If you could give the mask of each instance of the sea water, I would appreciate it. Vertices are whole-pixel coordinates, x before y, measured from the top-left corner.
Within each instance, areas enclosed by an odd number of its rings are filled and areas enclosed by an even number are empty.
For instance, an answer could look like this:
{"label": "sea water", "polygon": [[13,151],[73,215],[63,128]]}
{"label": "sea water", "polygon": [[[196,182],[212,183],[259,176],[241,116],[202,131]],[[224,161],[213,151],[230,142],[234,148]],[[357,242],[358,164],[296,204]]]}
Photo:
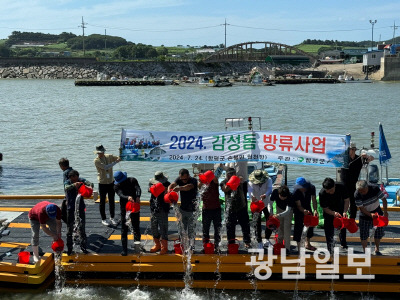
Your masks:
{"label": "sea water", "polygon": [[[370,146],[370,132],[376,131],[375,145],[378,146],[378,123],[382,122],[392,157],[389,173],[390,177],[400,177],[400,148],[398,144],[400,133],[398,96],[400,92],[400,83],[347,84],[325,84],[279,85],[268,87],[235,86],[221,89],[177,86],[154,86],[138,87],[130,86],[108,87],[75,87],[73,80],[0,80],[0,90],[2,97],[0,105],[0,151],[3,155],[3,160],[0,164],[0,194],[63,194],[62,174],[57,161],[62,157],[67,157],[72,167],[80,172],[81,176],[97,184],[96,171],[93,163],[95,146],[101,144],[111,153],[117,156],[122,128],[155,131],[220,131],[224,129],[224,118],[261,117],[263,130],[293,132],[345,134],[350,133],[358,148]],[[89,287],[82,288],[65,286],[56,299],[182,299],[182,290],[149,289],[145,287],[135,288]],[[189,164],[144,162],[122,162],[114,166],[114,170],[121,170],[138,179],[140,185],[145,188],[156,170],[164,170],[172,181],[178,176],[178,172],[183,166],[191,170]],[[189,299],[209,299],[211,294],[213,299],[290,299],[294,293],[259,291],[255,296],[249,291],[224,291],[190,290],[184,295]],[[320,188],[324,177],[335,177],[335,168],[304,167],[288,165],[288,178],[304,176]],[[28,296],[32,299],[51,299],[55,297],[54,290]],[[308,294],[304,298],[317,299],[328,296],[324,293]],[[5,299],[21,299],[21,294],[2,294]],[[358,293],[353,298],[361,298]]]}

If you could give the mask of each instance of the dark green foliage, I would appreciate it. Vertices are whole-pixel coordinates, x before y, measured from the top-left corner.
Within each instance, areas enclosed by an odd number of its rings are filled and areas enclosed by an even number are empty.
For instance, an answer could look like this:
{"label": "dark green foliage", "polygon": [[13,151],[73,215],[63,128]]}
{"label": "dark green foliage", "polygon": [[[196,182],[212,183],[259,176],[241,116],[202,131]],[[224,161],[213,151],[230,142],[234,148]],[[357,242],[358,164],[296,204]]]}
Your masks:
{"label": "dark green foliage", "polygon": [[159,55],[154,47],[150,45],[147,45],[139,43],[140,44],[132,44],[125,46],[118,47],[115,51],[114,50],[113,56],[118,59],[144,59],[155,58]]}
{"label": "dark green foliage", "polygon": [[10,57],[12,53],[10,49],[5,45],[1,44],[3,45],[0,45],[0,57]]}
{"label": "dark green foliage", "polygon": [[[107,45],[107,48],[115,48],[126,45],[128,44],[126,40],[120,37],[112,36],[106,36],[98,34],[93,34],[88,36],[84,38],[85,46],[86,50],[104,49]],[[75,37],[67,40],[67,45],[72,49],[83,49],[83,39],[80,35],[79,37]]]}

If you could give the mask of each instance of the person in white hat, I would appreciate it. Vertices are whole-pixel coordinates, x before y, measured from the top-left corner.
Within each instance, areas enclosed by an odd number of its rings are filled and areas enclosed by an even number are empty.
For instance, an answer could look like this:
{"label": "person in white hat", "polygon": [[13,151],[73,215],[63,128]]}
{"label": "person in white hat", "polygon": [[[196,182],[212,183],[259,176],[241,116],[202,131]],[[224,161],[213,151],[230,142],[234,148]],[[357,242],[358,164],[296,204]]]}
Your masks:
{"label": "person in white hat", "polygon": [[[251,201],[257,201],[262,200],[265,206],[262,212],[267,220],[272,213],[272,205],[270,200],[270,196],[272,192],[272,181],[267,172],[263,170],[254,170],[249,176],[248,191]],[[255,231],[258,244],[258,248],[261,249],[270,245],[269,239],[272,233],[272,231],[268,228],[266,228],[265,233],[266,242],[264,246],[262,242],[261,225],[261,212],[255,224]]]}

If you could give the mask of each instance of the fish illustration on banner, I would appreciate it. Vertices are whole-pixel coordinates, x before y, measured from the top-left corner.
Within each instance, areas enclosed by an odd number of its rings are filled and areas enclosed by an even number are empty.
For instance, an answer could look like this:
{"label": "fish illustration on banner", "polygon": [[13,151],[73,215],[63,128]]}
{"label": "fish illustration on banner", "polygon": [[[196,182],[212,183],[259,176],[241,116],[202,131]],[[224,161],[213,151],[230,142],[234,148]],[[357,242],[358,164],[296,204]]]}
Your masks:
{"label": "fish illustration on banner", "polygon": [[122,129],[120,147],[120,156],[123,161],[149,161],[172,162],[205,163],[225,163],[235,161],[261,161],[291,164],[312,165],[331,167],[343,167],[344,156],[350,141],[350,137],[345,135],[280,132],[253,131],[205,132],[185,132],[149,131]]}

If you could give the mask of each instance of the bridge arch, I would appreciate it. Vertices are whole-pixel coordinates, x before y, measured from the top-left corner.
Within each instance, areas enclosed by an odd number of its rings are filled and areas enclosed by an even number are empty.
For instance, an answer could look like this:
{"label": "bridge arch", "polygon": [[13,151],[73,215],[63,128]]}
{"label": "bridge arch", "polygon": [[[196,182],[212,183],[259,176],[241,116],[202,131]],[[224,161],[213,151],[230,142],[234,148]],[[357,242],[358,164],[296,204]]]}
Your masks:
{"label": "bridge arch", "polygon": [[[303,56],[307,56],[313,64],[317,59],[317,58],[312,55],[301,50],[293,46],[288,45],[280,43],[271,42],[267,41],[262,42],[258,41],[248,42],[233,45],[218,51],[204,59],[204,62],[209,63],[221,62],[244,61],[265,61],[266,57],[270,55],[283,55],[287,56],[292,55]],[[258,48],[254,47],[256,45],[264,47]]]}

